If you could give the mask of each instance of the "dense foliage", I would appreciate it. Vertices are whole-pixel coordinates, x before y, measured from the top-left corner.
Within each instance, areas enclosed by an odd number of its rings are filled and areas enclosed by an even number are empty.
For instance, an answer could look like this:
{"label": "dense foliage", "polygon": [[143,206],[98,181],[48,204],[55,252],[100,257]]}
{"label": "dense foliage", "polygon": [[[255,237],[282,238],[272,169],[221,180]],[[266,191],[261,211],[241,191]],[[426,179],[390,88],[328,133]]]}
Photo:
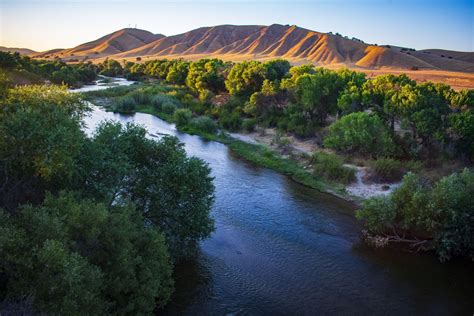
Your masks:
{"label": "dense foliage", "polygon": [[359,153],[364,155],[381,156],[387,156],[395,152],[394,144],[392,137],[387,128],[382,122],[377,115],[370,115],[364,112],[355,112],[341,118],[329,127],[327,136],[324,141],[324,146],[348,153]]}
{"label": "dense foliage", "polygon": [[434,249],[442,260],[447,260],[454,256],[467,256],[474,259],[474,205],[471,200],[474,193],[474,172],[466,168],[464,171],[445,177],[433,185],[410,173],[404,177],[402,185],[398,188],[388,197],[383,196],[369,199],[364,201],[362,209],[358,211],[357,216],[365,221],[368,231],[367,238],[377,246],[384,246],[390,243],[405,243],[416,249]]}
{"label": "dense foliage", "polygon": [[0,253],[0,301],[20,301],[27,297],[32,300],[35,311],[56,314],[136,314],[151,313],[156,306],[167,302],[173,289],[172,262],[193,253],[198,241],[209,236],[214,226],[209,214],[213,198],[213,186],[209,168],[199,159],[188,157],[176,138],[165,137],[158,141],[146,138],[146,129],[132,124],[125,126],[110,122],[103,122],[91,137],[87,137],[82,129],[82,119],[88,108],[78,95],[69,93],[65,88],[50,86],[26,86],[7,90],[5,98],[0,100]]}
{"label": "dense foliage", "polygon": [[99,67],[89,62],[82,62],[75,64],[67,64],[59,60],[51,61],[32,59],[27,56],[23,56],[17,53],[12,53],[0,52],[0,68],[13,73],[12,77],[18,78],[19,83],[39,83],[45,80],[49,80],[53,83],[60,84],[65,84],[69,86],[73,86],[94,81],[97,78],[98,68]]}
{"label": "dense foliage", "polygon": [[[408,159],[434,159],[446,155],[472,161],[474,152],[472,127],[474,96],[472,91],[465,90],[458,92],[443,84],[430,82],[419,84],[404,75],[383,75],[368,79],[363,73],[342,69],[337,71],[305,65],[291,67],[287,61],[277,59],[265,62],[249,61],[238,63],[223,62],[216,59],[205,59],[193,62],[178,60],[159,60],[147,61],[142,64],[127,63],[129,75],[145,78],[155,78],[187,87],[191,95],[199,100],[190,108],[194,113],[216,118],[225,129],[240,130],[245,119],[251,119],[264,126],[272,127],[304,137],[324,134],[324,130],[334,121],[344,130],[349,125],[337,122],[354,112],[352,119],[366,120],[360,127],[366,129],[373,123],[377,125],[372,131],[359,131],[359,127],[352,127],[353,133],[348,138],[362,136],[367,132],[373,136],[360,140],[360,144],[349,148],[342,144],[333,147],[342,152],[375,156],[386,155]],[[373,134],[381,130],[383,146],[374,153]],[[220,101],[219,96],[227,94],[231,96]],[[373,113],[370,117],[362,116],[361,112]]]}
{"label": "dense foliage", "polygon": [[[470,209],[464,205],[469,185],[458,184],[467,181],[469,171],[438,180],[463,166],[470,166],[474,159],[474,90],[455,91],[445,84],[427,82],[419,84],[405,75],[384,75],[368,78],[362,73],[345,69],[335,71],[310,65],[292,66],[284,60],[226,63],[212,58],[199,61],[162,60],[148,61],[140,65],[142,79],[152,78],[180,86],[173,91],[161,91],[158,95],[159,100],[172,98],[174,102],[152,104],[156,112],[175,121],[179,128],[190,131],[199,130],[205,134],[218,129],[210,124],[213,120],[223,129],[231,131],[243,130],[264,132],[264,128],[276,128],[278,135],[291,134],[297,137],[310,137],[323,147],[332,149],[333,153],[317,152],[305,160],[306,166],[311,166],[315,177],[346,184],[354,180],[354,170],[343,165],[346,160],[360,161],[371,170],[367,176],[376,181],[398,181],[409,171],[424,174],[437,184],[428,186],[423,183],[404,191],[412,176],[408,176],[401,187],[390,197],[369,199],[358,215],[367,221],[370,239],[379,245],[398,240],[418,248],[435,248],[444,261],[455,255],[471,255],[471,240],[467,237]],[[464,197],[453,197],[448,211],[437,195],[455,194],[446,188],[449,181],[457,186]],[[186,80],[169,80],[169,70],[180,64],[182,69],[188,69]],[[400,200],[402,192],[406,192],[406,200]],[[428,222],[437,227],[427,227]],[[426,225],[421,227],[418,220]]]}

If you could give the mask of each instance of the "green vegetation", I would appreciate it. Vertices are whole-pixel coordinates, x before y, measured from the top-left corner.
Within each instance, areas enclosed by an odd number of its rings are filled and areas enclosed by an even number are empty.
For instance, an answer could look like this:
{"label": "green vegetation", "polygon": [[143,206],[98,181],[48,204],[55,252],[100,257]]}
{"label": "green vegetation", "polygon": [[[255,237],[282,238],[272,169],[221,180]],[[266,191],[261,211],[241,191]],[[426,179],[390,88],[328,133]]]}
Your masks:
{"label": "green vegetation", "polygon": [[370,115],[364,112],[356,112],[345,116],[331,125],[328,130],[328,133],[324,141],[324,145],[329,148],[332,148],[345,153],[358,153],[364,155],[370,155],[374,157],[390,155],[395,152],[395,146],[391,136],[388,130],[377,115]]}
{"label": "green vegetation", "polygon": [[355,169],[348,167],[344,166],[343,160],[338,156],[334,154],[330,154],[322,152],[314,153],[312,159],[315,173],[323,176],[327,179],[332,181],[336,181],[340,183],[347,184],[353,182],[355,179]]}
{"label": "green vegetation", "polygon": [[7,72],[9,76],[15,84],[22,84],[41,83],[47,80],[57,84],[65,84],[69,86],[76,86],[94,81],[97,77],[99,67],[89,62],[87,63],[82,62],[75,64],[67,64],[58,60],[53,61],[49,61],[32,59],[27,56],[22,56],[17,53],[12,53],[0,52],[0,68]]}
{"label": "green vegetation", "polygon": [[[286,60],[274,60],[265,62],[249,61],[238,63],[223,62],[217,59],[204,59],[194,62],[179,60],[152,60],[137,64],[127,61],[120,74],[143,79],[157,79],[168,84],[170,89],[178,91],[176,97],[184,108],[188,108],[196,115],[205,115],[217,120],[223,128],[234,131],[253,129],[250,119],[259,125],[276,128],[283,132],[292,133],[300,137],[324,137],[328,131],[326,145],[342,153],[376,157],[388,156],[399,159],[408,160],[412,159],[433,162],[441,158],[456,159],[472,162],[474,149],[472,143],[473,132],[472,128],[474,96],[472,91],[465,90],[458,92],[443,84],[426,83],[418,84],[405,75],[383,75],[367,79],[363,73],[342,69],[337,71],[305,65],[292,67]],[[115,62],[109,60],[99,67],[101,71],[118,68]],[[161,91],[160,93],[169,95],[171,91]],[[359,126],[350,126],[353,122]],[[352,131],[344,133],[350,127]]]}
{"label": "green vegetation", "polygon": [[367,227],[366,239],[378,247],[382,247],[392,243],[399,243],[408,244],[413,250],[434,249],[442,261],[447,260],[454,256],[467,256],[474,260],[474,206],[472,202],[472,197],[474,193],[474,172],[468,169],[462,171],[443,178],[432,185],[423,181],[414,174],[409,174],[404,177],[402,185],[398,188],[388,197],[378,197],[369,199],[363,202],[363,206],[357,213],[357,217],[364,220]]}
{"label": "green vegetation", "polygon": [[[123,126],[118,123],[104,122],[98,127],[92,137],[87,137],[82,130],[82,120],[88,108],[79,95],[70,93],[64,88],[52,86],[26,86],[6,90],[5,97],[0,100],[0,187],[0,289],[0,301],[18,302],[27,299],[32,303],[32,313],[65,314],[147,314],[168,301],[173,290],[172,263],[193,254],[199,241],[209,236],[213,229],[213,222],[209,215],[214,189],[209,169],[203,161],[187,156],[182,145],[174,137],[164,137],[158,141],[146,138],[146,129],[132,124]],[[132,100],[147,100],[138,97]]]}
{"label": "green vegetation", "polygon": [[422,168],[421,162],[417,161],[402,161],[391,158],[379,158],[373,162],[373,169],[377,178],[382,181],[387,182],[391,182],[400,181],[403,177],[403,175],[410,171],[413,172],[419,172]]}
{"label": "green vegetation", "polygon": [[213,134],[217,133],[218,129],[218,126],[216,122],[210,118],[206,116],[200,116],[195,118],[194,118],[189,122],[189,126],[194,129],[197,130],[204,132],[204,133]]}
{"label": "green vegetation", "polygon": [[[447,85],[429,82],[418,84],[406,76],[383,75],[368,79],[364,74],[346,69],[334,71],[308,65],[292,66],[285,60],[274,60],[265,62],[251,61],[239,63],[224,62],[217,59],[206,59],[192,62],[179,60],[151,60],[141,63],[127,62],[123,64],[109,59],[98,65],[94,72],[142,81],[140,84],[87,93],[87,99],[106,98],[110,109],[121,113],[146,112],[176,123],[180,130],[225,143],[238,154],[255,163],[284,173],[301,183],[323,191],[343,192],[342,185],[353,181],[355,171],[342,165],[349,160],[360,162],[371,169],[372,178],[382,181],[398,181],[409,171],[416,173],[419,179],[429,178],[435,184],[430,187],[423,184],[424,189],[435,192],[442,178],[465,167],[470,167],[474,159],[474,94],[472,90],[454,91]],[[279,137],[277,148],[284,156],[266,147],[248,144],[227,137],[223,131],[263,131],[263,128],[274,128],[280,136],[290,135],[300,138],[312,138],[319,145],[333,151],[329,153],[323,150],[304,157],[287,150],[289,137]],[[77,178],[75,174],[66,175],[60,170],[73,168],[76,161],[72,158],[55,166],[57,160],[34,153],[38,158],[31,161],[39,167],[39,174],[54,174],[57,179]],[[403,232],[420,240],[427,236],[435,240],[438,232],[413,226],[403,228]],[[394,204],[395,194],[386,198],[370,200],[367,205],[374,205],[370,214]],[[6,93],[11,85],[7,77],[0,75],[0,93]],[[426,219],[437,216],[434,208],[426,209]],[[463,214],[458,203],[452,205],[452,214]],[[386,214],[377,214],[373,223],[383,223]],[[461,250],[441,257],[446,259],[453,255],[465,255]],[[70,154],[58,148],[53,154],[58,156]],[[396,221],[401,221],[405,215],[397,209]],[[52,141],[40,133],[37,138],[44,142]],[[171,257],[175,257],[173,247],[169,245]],[[170,233],[162,231],[168,242]],[[369,224],[369,235],[375,235]],[[367,216],[359,215],[370,223]],[[73,191],[82,191],[78,186]],[[70,134],[71,139],[79,136]],[[412,208],[406,212],[416,212]]]}
{"label": "green vegetation", "polygon": [[[354,170],[343,165],[346,160],[361,162],[371,170],[370,175],[378,181],[399,181],[408,171],[415,172],[420,179],[428,178],[435,182],[452,172],[471,165],[474,158],[474,120],[473,115],[474,95],[472,90],[455,91],[445,84],[426,83],[418,84],[405,75],[383,75],[367,79],[364,74],[346,69],[336,71],[305,65],[291,67],[286,61],[278,60],[265,62],[251,61],[239,63],[222,62],[213,58],[192,62],[177,60],[155,60],[137,64],[129,63],[125,71],[131,76],[138,76],[141,80],[158,79],[155,83],[137,87],[144,93],[150,94],[151,101],[136,106],[138,110],[157,115],[169,121],[175,121],[181,130],[225,143],[238,154],[255,163],[287,174],[300,183],[325,191],[342,192],[342,185],[354,181]],[[266,147],[253,145],[230,139],[221,133],[215,133],[219,129],[233,131],[253,131],[258,128],[275,128],[279,135],[291,135],[302,138],[313,138],[324,147],[332,149],[335,153],[317,152],[311,157],[303,157],[291,153],[287,159]],[[288,138],[280,137],[277,149],[287,155]],[[392,197],[388,197],[380,203],[390,205]],[[453,212],[463,213],[454,207]],[[463,255],[460,251],[452,255]],[[374,222],[384,221],[381,217]]]}
{"label": "green vegetation", "polygon": [[175,111],[173,115],[174,117],[174,121],[175,121],[177,126],[179,127],[183,127],[189,124],[191,120],[192,116],[192,112],[190,110],[186,109],[179,109]]}

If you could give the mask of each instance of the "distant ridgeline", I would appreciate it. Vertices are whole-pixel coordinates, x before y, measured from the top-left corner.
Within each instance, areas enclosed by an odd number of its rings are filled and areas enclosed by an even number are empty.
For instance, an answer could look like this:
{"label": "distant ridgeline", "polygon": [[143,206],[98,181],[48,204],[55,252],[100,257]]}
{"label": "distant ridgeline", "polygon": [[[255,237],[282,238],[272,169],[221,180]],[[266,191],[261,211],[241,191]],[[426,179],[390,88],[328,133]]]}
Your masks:
{"label": "distant ridgeline", "polygon": [[417,50],[410,48],[387,45],[368,44],[356,38],[349,38],[336,33],[323,33],[302,28],[295,25],[284,25],[274,24],[269,26],[255,25],[222,25],[198,28],[182,34],[167,36],[138,29],[128,28],[117,31],[90,42],[66,49],[56,49],[44,52],[31,54],[31,56],[50,59],[59,58],[66,61],[102,60],[108,57],[119,60],[141,58],[145,59],[168,58],[186,58],[194,60],[210,56],[227,60],[236,61],[258,59],[284,58],[296,63],[311,63],[319,65],[345,65],[349,67],[368,69],[376,69],[383,68],[412,70],[425,69],[474,73],[474,52],[461,52],[437,49]]}

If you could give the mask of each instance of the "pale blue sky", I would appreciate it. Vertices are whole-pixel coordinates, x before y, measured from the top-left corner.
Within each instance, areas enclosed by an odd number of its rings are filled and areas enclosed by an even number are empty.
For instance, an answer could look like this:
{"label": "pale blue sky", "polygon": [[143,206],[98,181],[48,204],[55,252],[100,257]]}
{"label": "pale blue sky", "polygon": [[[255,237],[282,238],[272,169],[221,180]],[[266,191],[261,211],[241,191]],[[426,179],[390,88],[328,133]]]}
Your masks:
{"label": "pale blue sky", "polygon": [[37,50],[72,47],[128,26],[137,24],[139,28],[167,35],[178,34],[198,27],[225,24],[253,24],[268,25],[273,23],[293,24],[320,32],[337,32],[350,37],[356,37],[370,43],[399,45],[418,49],[429,48],[440,48],[467,51],[474,51],[474,0],[446,1],[430,0],[313,0],[299,1],[275,0],[233,1],[229,0],[187,1],[163,1],[141,0],[134,1],[114,0],[68,0],[64,1],[50,0],[0,0],[0,46],[25,47]]}

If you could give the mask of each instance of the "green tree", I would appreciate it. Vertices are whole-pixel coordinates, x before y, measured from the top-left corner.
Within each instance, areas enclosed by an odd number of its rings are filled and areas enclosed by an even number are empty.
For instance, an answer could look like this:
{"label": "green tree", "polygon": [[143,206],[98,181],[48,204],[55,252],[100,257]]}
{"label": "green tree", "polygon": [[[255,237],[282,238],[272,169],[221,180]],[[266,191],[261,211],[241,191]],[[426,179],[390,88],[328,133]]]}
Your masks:
{"label": "green tree", "polygon": [[231,95],[242,96],[248,97],[252,94],[260,90],[265,79],[266,71],[265,66],[261,63],[257,61],[246,61],[234,64],[229,73],[225,81],[225,85],[227,89]]}
{"label": "green tree", "polygon": [[450,135],[453,140],[458,152],[461,156],[465,157],[471,161],[474,161],[474,110],[469,109],[465,111],[450,114],[448,118],[450,125]]}
{"label": "green tree", "polygon": [[88,196],[104,202],[110,205],[133,202],[149,222],[165,235],[173,259],[188,255],[194,250],[197,242],[209,236],[213,229],[213,222],[209,215],[214,196],[214,188],[209,168],[200,159],[187,157],[182,144],[174,137],[165,137],[159,141],[146,138],[146,130],[133,124],[122,126],[117,123],[107,122],[100,125],[81,155],[80,167],[81,173],[77,178],[76,188]]}
{"label": "green tree", "polygon": [[203,59],[191,63],[189,67],[189,72],[186,79],[186,84],[193,92],[197,93],[202,101],[208,101],[212,91],[212,93],[216,94],[225,90],[224,82],[228,64],[218,59]]}
{"label": "green tree", "polygon": [[172,291],[171,266],[163,237],[153,229],[144,224],[144,218],[130,205],[109,208],[104,205],[91,200],[79,200],[71,193],[64,193],[56,197],[49,195],[41,207],[24,206],[16,216],[10,216],[0,212],[1,221],[0,226],[0,254],[2,258],[0,269],[7,277],[8,296],[33,295],[35,307],[40,311],[49,313],[74,315],[111,313],[115,314],[150,313],[156,306],[167,302]]}
{"label": "green tree", "polygon": [[329,126],[328,133],[324,140],[324,146],[348,153],[359,153],[365,155],[371,155],[377,157],[389,155],[395,152],[395,145],[387,128],[377,115],[370,115],[364,112],[355,112],[343,117]]}
{"label": "green tree", "polygon": [[38,203],[43,199],[45,190],[56,191],[69,180],[73,178],[77,156],[79,155],[85,136],[81,129],[83,116],[87,110],[87,105],[81,101],[79,95],[69,93],[64,87],[48,86],[25,86],[8,90],[6,98],[0,100],[0,161],[0,181],[3,185],[0,189],[0,206],[11,212],[20,204],[26,202]]}
{"label": "green tree", "polygon": [[100,66],[101,69],[100,74],[105,76],[114,77],[120,76],[124,74],[124,72],[123,68],[119,62],[115,60],[111,59],[107,59],[107,60],[103,62]]}
{"label": "green tree", "polygon": [[287,76],[291,67],[290,63],[286,60],[282,59],[276,59],[265,62],[263,65],[264,66],[266,70],[265,79],[271,81],[280,81]]}
{"label": "green tree", "polygon": [[344,85],[344,82],[336,72],[329,70],[320,68],[313,74],[304,74],[299,76],[291,87],[290,91],[292,91],[295,99],[295,105],[301,112],[302,116],[306,117],[309,122],[309,124],[323,126],[329,114],[335,114],[337,111],[337,100]]}
{"label": "green tree", "polygon": [[367,81],[363,84],[363,98],[365,106],[373,108],[379,115],[382,119],[388,123],[393,132],[395,128],[395,121],[406,108],[411,108],[416,102],[417,93],[415,88],[416,82],[412,80],[404,74],[399,76],[390,74],[388,75],[381,75],[373,78]]}
{"label": "green tree", "polygon": [[448,260],[455,256],[466,256],[474,259],[474,208],[471,201],[474,190],[474,172],[468,169],[443,178],[432,186],[415,175],[410,173],[405,176],[401,185],[389,197],[375,197],[364,201],[361,209],[357,211],[357,218],[364,220],[369,233],[367,237],[369,241],[380,247],[392,243],[401,243],[407,245],[416,250],[426,249],[424,250],[435,249],[441,261]]}
{"label": "green tree", "polygon": [[166,76],[166,81],[170,83],[180,85],[184,85],[186,82],[186,77],[187,79],[190,63],[182,60],[176,60],[170,67],[167,75]]}

